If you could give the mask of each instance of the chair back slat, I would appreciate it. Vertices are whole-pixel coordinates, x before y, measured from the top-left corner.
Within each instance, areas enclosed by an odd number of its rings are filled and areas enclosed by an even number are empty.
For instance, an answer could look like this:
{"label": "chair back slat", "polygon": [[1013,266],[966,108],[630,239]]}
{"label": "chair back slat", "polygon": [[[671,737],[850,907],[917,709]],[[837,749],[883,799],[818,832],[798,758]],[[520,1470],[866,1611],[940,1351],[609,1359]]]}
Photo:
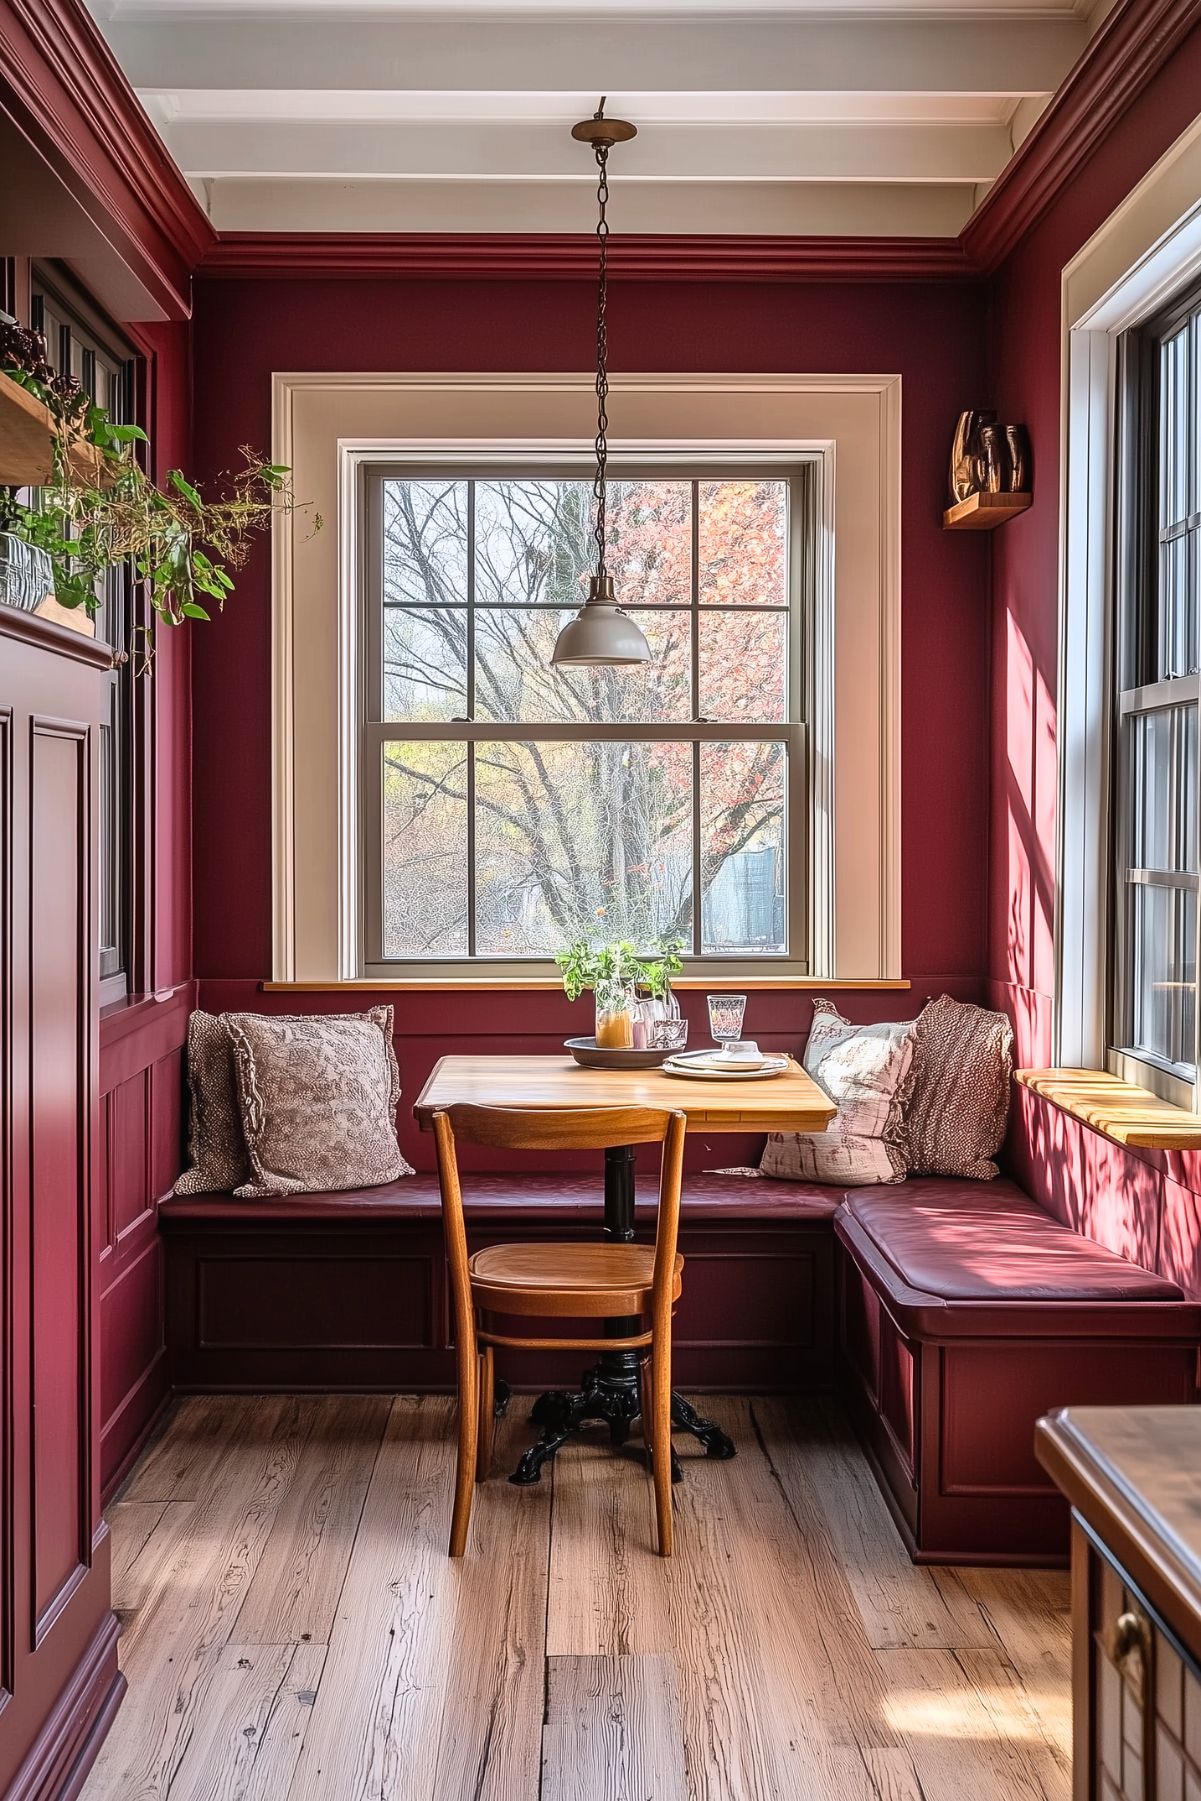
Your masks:
{"label": "chair back slat", "polygon": [[534,1150],[601,1149],[630,1144],[664,1142],[673,1113],[665,1109],[627,1107],[529,1110],[457,1103],[446,1109],[456,1139],[490,1147]]}

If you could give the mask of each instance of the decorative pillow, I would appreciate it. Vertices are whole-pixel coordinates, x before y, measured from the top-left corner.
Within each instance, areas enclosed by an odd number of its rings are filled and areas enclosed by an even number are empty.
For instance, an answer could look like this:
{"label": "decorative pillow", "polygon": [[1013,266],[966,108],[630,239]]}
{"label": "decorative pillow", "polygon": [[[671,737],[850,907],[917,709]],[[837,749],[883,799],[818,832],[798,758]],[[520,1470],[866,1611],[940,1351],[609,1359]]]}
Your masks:
{"label": "decorative pillow", "polygon": [[845,1019],[829,1000],[814,1000],[814,1019],[803,1060],[804,1067],[840,1110],[822,1134],[771,1134],[759,1166],[763,1175],[847,1186],[891,1183],[903,1180],[907,1169],[903,1138],[903,1109],[913,1045],[913,1021],[858,1026]]}
{"label": "decorative pillow", "polygon": [[394,1118],[400,1095],[400,1079],[392,1041],[393,1009],[389,1004],[357,1015],[274,1016],[242,1013],[225,1015],[225,1026],[233,1048],[244,1133],[253,1175],[235,1191],[241,1197],[372,1187],[413,1172],[398,1150]]}
{"label": "decorative pillow", "polygon": [[1004,1140],[1009,1106],[1013,1035],[1007,1016],[943,996],[928,1002],[915,1024],[912,1085],[905,1112],[909,1172],[987,1180],[999,1174],[993,1158]]}
{"label": "decorative pillow", "polygon": [[230,1192],[249,1180],[251,1172],[242,1124],[232,1049],[222,1017],[198,1010],[191,1014],[188,1030],[187,1069],[191,1098],[189,1136],[190,1168],[180,1175],[173,1190],[177,1195]]}

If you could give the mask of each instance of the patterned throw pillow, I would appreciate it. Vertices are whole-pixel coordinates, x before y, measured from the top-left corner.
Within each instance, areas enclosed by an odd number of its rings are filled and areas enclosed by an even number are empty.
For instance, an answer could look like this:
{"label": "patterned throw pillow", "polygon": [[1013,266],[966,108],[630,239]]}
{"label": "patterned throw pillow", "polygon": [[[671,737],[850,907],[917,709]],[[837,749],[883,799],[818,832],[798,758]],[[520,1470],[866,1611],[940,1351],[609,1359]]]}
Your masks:
{"label": "patterned throw pillow", "polygon": [[830,1001],[814,1000],[814,1019],[803,1060],[805,1068],[840,1110],[824,1132],[817,1134],[777,1133],[769,1136],[760,1165],[761,1174],[788,1179],[852,1186],[897,1182],[905,1178],[907,1166],[903,1140],[903,1109],[913,1045],[913,1021],[858,1026],[845,1019]]}
{"label": "patterned throw pillow", "polygon": [[398,1150],[394,1118],[400,1095],[399,1073],[392,1042],[393,1010],[389,1004],[355,1015],[271,1016],[245,1013],[225,1015],[225,1026],[233,1048],[244,1133],[253,1175],[235,1191],[242,1197],[373,1187],[413,1172]]}
{"label": "patterned throw pillow", "polygon": [[192,1012],[188,1029],[187,1068],[191,1098],[189,1136],[190,1168],[180,1175],[173,1190],[178,1196],[230,1192],[250,1179],[251,1169],[244,1136],[231,1045],[221,1017],[199,1010]]}
{"label": "patterned throw pillow", "polygon": [[956,1001],[945,995],[927,1002],[915,1025],[912,1086],[905,1113],[909,1172],[987,1180],[999,1174],[993,1158],[1004,1140],[1009,1106],[1013,1037],[1012,1025],[1005,1015]]}

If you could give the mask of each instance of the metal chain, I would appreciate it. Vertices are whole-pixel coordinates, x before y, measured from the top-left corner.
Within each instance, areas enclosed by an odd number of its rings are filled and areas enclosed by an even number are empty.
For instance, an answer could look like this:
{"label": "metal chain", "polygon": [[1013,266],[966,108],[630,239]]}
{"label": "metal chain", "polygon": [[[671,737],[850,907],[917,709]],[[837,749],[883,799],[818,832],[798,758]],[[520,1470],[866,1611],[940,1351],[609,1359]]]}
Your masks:
{"label": "metal chain", "polygon": [[596,348],[597,354],[596,395],[597,399],[596,472],[593,491],[596,507],[595,541],[597,548],[597,574],[602,590],[606,574],[607,450],[607,399],[609,387],[607,369],[607,245],[609,233],[606,212],[608,198],[607,163],[610,145],[601,143],[594,146],[598,173],[598,221],[596,232],[599,248],[599,265]]}

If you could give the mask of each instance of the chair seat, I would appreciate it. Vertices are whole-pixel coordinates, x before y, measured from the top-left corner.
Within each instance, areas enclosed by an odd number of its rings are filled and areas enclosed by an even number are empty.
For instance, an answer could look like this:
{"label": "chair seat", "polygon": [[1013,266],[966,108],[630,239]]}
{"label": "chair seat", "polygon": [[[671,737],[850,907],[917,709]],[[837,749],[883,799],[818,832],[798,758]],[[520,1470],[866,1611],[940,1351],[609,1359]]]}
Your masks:
{"label": "chair seat", "polygon": [[[649,1304],[653,1280],[654,1252],[653,1246],[599,1243],[498,1244],[476,1252],[469,1260],[470,1281],[477,1305],[492,1311],[546,1316],[619,1317],[643,1312]],[[683,1256],[676,1254],[673,1299],[680,1297]]]}

